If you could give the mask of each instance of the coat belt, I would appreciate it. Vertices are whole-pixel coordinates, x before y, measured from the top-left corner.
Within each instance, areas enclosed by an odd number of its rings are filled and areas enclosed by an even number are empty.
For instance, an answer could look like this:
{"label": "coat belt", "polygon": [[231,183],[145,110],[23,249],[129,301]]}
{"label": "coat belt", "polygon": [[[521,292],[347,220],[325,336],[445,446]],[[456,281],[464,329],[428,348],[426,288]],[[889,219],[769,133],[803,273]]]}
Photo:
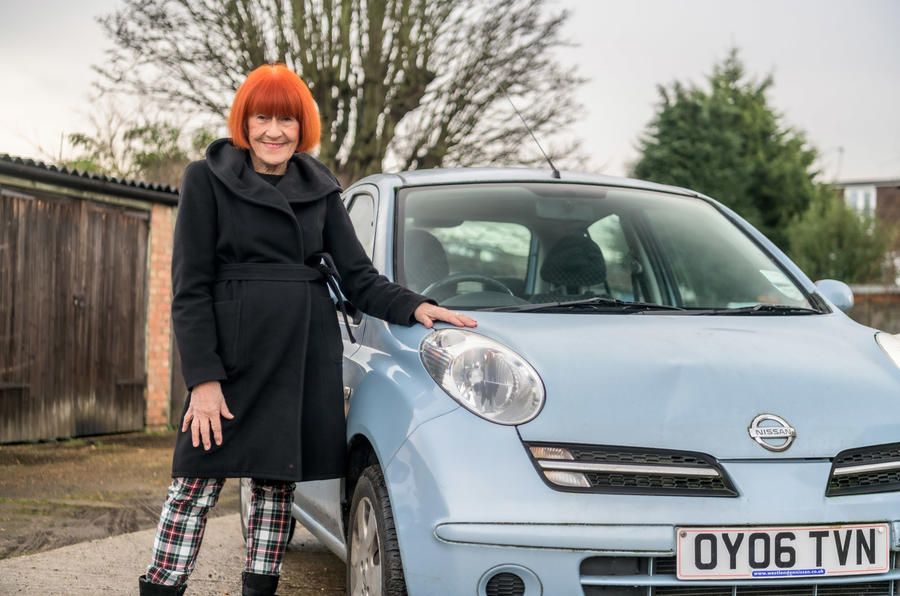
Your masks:
{"label": "coat belt", "polygon": [[217,271],[216,281],[235,280],[276,281],[295,281],[299,282],[308,281],[325,281],[323,272],[316,268],[303,264],[250,263],[228,263],[220,266]]}
{"label": "coat belt", "polygon": [[217,268],[216,282],[230,280],[276,281],[303,282],[324,282],[336,297],[350,341],[356,343],[350,327],[344,298],[339,286],[340,276],[329,253],[325,252],[320,252],[312,255],[309,260],[314,266],[298,263],[233,263],[223,264]]}

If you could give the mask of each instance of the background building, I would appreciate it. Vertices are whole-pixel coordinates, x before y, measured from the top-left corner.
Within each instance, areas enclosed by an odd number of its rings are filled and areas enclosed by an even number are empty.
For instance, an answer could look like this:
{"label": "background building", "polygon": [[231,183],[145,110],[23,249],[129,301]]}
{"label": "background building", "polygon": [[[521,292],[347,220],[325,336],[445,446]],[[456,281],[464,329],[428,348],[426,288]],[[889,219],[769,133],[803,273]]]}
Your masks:
{"label": "background building", "polygon": [[[900,228],[900,178],[893,179],[841,181],[834,183],[835,187],[843,191],[844,198],[848,205],[865,214],[870,215],[896,229]],[[900,236],[895,241],[895,249],[900,249]]]}
{"label": "background building", "polygon": [[[895,231],[895,235],[892,250],[896,271],[900,272],[900,178],[869,180],[852,180],[837,182],[833,185],[842,190],[846,203],[860,212],[874,217]],[[900,277],[893,287],[889,286],[866,285],[853,287],[856,303],[852,315],[858,320],[874,327],[900,334]]]}
{"label": "background building", "polygon": [[169,424],[173,386],[173,351],[169,309],[171,297],[170,263],[177,190],[170,187],[92,175],[4,155],[0,155],[0,443],[125,431]]}

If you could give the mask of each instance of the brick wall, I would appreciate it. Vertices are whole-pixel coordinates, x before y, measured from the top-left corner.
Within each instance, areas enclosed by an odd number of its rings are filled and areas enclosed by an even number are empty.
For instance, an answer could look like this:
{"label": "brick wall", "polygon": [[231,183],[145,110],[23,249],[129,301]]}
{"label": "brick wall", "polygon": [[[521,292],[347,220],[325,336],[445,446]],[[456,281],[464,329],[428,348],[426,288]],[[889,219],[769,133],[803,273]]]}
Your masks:
{"label": "brick wall", "polygon": [[893,250],[900,251],[900,186],[881,186],[877,190],[876,217],[883,222],[895,230],[895,234]]}
{"label": "brick wall", "polygon": [[173,231],[176,211],[174,207],[158,204],[152,206],[150,231],[149,254],[149,286],[147,344],[147,394],[145,423],[147,427],[158,427],[166,425],[169,421],[171,369],[171,319],[170,315],[171,295],[171,268]]}
{"label": "brick wall", "polygon": [[891,333],[900,333],[900,287],[891,286],[858,285],[851,287],[854,294],[854,306],[848,314],[859,323]]}

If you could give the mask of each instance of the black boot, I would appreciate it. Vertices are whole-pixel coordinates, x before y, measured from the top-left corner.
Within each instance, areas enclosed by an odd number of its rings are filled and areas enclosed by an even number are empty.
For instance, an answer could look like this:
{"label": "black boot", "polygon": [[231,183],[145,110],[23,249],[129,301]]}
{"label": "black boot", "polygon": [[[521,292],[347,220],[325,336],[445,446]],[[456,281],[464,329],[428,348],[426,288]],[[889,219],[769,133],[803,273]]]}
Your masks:
{"label": "black boot", "polygon": [[179,596],[183,595],[186,589],[186,585],[176,586],[168,586],[150,583],[146,580],[146,576],[139,576],[139,592],[140,596]]}
{"label": "black boot", "polygon": [[276,596],[275,592],[277,588],[279,580],[279,576],[243,572],[242,577],[242,596]]}

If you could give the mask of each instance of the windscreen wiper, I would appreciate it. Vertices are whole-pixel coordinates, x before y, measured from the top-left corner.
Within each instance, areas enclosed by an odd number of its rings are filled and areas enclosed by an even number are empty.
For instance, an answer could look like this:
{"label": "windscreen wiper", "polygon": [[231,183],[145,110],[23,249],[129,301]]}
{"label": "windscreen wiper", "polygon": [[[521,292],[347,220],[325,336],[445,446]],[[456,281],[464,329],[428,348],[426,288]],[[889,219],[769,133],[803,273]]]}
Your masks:
{"label": "windscreen wiper", "polygon": [[626,301],[614,298],[595,297],[573,301],[556,302],[503,306],[478,309],[486,311],[513,312],[571,311],[575,312],[584,311],[606,311],[634,313],[656,310],[673,311],[685,311],[680,307],[654,303]]}
{"label": "windscreen wiper", "polygon": [[795,315],[824,314],[821,310],[805,307],[776,304],[767,304],[762,303],[751,306],[732,308],[710,309],[697,313],[700,314],[723,315]]}

